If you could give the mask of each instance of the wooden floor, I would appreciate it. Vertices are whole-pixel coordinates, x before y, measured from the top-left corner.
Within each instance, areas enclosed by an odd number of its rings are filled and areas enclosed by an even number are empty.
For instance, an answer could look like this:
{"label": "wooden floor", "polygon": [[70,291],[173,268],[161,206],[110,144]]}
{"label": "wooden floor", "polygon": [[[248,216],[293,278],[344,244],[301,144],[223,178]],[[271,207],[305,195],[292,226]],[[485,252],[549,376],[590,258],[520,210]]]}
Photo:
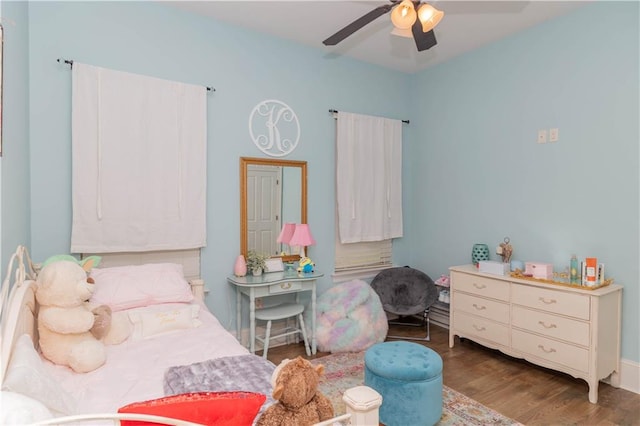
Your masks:
{"label": "wooden floor", "polygon": [[[640,425],[640,395],[600,383],[598,404],[591,404],[588,400],[588,386],[584,380],[574,378],[568,375],[543,368],[505,355],[500,352],[486,348],[467,339],[461,341],[457,338],[453,349],[448,347],[448,330],[431,325],[431,342],[419,342],[438,352],[443,360],[443,380],[445,385],[525,425]],[[308,359],[322,357],[329,353],[318,353],[310,358],[305,355],[303,344],[269,348],[268,359],[277,364],[283,359],[301,355]],[[391,326],[389,335],[424,336],[424,330],[419,328]]]}

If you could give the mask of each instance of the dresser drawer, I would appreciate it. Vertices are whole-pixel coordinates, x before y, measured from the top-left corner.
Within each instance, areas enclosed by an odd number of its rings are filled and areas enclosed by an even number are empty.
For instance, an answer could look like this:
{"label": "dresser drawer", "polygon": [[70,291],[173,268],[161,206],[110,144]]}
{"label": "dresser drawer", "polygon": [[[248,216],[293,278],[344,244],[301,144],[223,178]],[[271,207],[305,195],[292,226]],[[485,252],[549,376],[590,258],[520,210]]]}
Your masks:
{"label": "dresser drawer", "polygon": [[495,299],[505,301],[509,301],[509,282],[505,281],[461,273],[453,272],[451,275],[451,286],[454,290],[461,291]]}
{"label": "dresser drawer", "polygon": [[562,365],[566,367],[584,372],[588,372],[588,367],[589,351],[586,349],[539,336],[514,329],[512,332],[512,348],[521,352]]}
{"label": "dresser drawer", "polygon": [[492,320],[508,324],[509,320],[509,304],[493,300],[458,292],[454,292],[454,300],[455,309],[457,310],[487,318]]}
{"label": "dresser drawer", "polygon": [[455,330],[463,333],[467,335],[475,336],[505,346],[509,346],[509,330],[508,326],[494,322],[490,320],[456,311],[453,312],[454,322],[453,326]]}
{"label": "dresser drawer", "polygon": [[590,318],[590,297],[586,295],[575,293],[570,293],[524,285],[514,284],[512,288],[512,303],[550,312],[587,320]]}
{"label": "dresser drawer", "polygon": [[519,306],[514,305],[512,309],[512,324],[513,326],[550,337],[559,339],[584,346],[588,346],[590,342],[590,327],[589,323],[569,318],[532,310]]}
{"label": "dresser drawer", "polygon": [[300,290],[302,287],[302,283],[298,282],[285,282],[281,283],[275,284],[269,286],[269,293],[272,294],[283,293]]}

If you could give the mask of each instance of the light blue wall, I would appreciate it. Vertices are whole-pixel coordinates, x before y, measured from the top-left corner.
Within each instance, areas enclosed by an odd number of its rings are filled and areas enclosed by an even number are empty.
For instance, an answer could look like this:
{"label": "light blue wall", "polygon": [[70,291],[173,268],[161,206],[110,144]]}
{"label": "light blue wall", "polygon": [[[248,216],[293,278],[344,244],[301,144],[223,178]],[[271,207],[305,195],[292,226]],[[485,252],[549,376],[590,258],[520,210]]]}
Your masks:
{"label": "light blue wall", "polygon": [[29,93],[28,70],[28,10],[26,2],[8,2],[4,1],[0,3],[4,34],[3,57],[3,89],[2,98],[3,106],[2,117],[3,155],[0,161],[0,196],[1,200],[0,227],[1,242],[0,247],[0,274],[4,279],[7,262],[19,244],[30,246],[30,205],[29,200],[30,172],[28,106]]}
{"label": "light blue wall", "polygon": [[[472,243],[483,242],[494,248],[508,235],[514,248],[513,259],[553,263],[556,271],[566,268],[573,252],[580,258],[595,256],[605,265],[605,274],[624,286],[622,356],[633,361],[640,360],[639,221],[639,140],[639,8],[637,2],[606,2],[585,7],[575,12],[416,75],[413,82],[418,91],[413,107],[423,118],[411,126],[420,136],[408,160],[413,179],[421,184],[414,192],[414,212],[420,220],[409,228],[416,237],[411,243],[415,263],[432,276],[439,276],[451,265],[469,263]],[[537,145],[537,130],[559,127],[559,141],[554,144]]]}
{"label": "light blue wall", "polygon": [[332,108],[407,119],[406,93],[408,89],[404,75],[351,60],[324,57],[321,51],[245,31],[151,2],[36,2],[29,5],[30,34],[31,146],[32,170],[32,252],[37,261],[54,254],[68,252],[70,245],[71,215],[70,112],[71,74],[69,67],[55,62],[58,57],[109,68],[214,87],[218,90],[208,97],[208,245],[203,251],[202,273],[211,292],[206,303],[226,326],[235,326],[232,306],[235,297],[225,279],[232,272],[234,260],[239,252],[239,156],[264,156],[249,139],[248,118],[254,106],[264,99],[279,99],[294,108],[301,125],[301,142],[287,159],[308,161],[308,219],[317,242],[310,252],[318,268],[328,273],[320,283],[322,289],[331,286],[329,273],[333,268],[334,186],[334,150],[335,122],[328,110]]}

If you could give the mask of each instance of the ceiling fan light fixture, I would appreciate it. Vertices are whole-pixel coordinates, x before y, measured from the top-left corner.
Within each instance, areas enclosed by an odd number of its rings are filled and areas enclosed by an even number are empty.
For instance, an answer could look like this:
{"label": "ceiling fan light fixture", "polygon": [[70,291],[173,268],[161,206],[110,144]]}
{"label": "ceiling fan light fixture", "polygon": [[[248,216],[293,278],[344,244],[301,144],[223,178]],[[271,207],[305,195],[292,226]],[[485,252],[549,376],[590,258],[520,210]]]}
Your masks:
{"label": "ceiling fan light fixture", "polygon": [[418,10],[417,16],[420,21],[422,25],[423,32],[428,32],[434,29],[444,16],[444,12],[436,9],[431,5],[427,3],[423,3]]}
{"label": "ceiling fan light fixture", "polygon": [[410,29],[415,22],[417,18],[417,14],[414,7],[412,0],[403,0],[400,4],[393,9],[391,13],[391,20],[394,26],[399,29]]}

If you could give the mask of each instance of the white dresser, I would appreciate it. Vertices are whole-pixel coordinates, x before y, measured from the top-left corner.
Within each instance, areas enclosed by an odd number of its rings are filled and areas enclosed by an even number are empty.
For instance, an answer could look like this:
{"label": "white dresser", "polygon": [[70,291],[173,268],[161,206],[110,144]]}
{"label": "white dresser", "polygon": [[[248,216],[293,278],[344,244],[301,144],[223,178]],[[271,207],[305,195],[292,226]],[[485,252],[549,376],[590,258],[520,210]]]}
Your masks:
{"label": "white dresser", "polygon": [[538,365],[564,372],[587,381],[589,388],[589,402],[597,403],[599,380],[611,376],[611,385],[619,387],[621,303],[622,286],[613,284],[594,290],[589,290],[559,285],[547,284],[504,276],[481,273],[472,265],[450,267],[451,302],[450,308],[449,346],[454,347],[454,336],[463,337],[518,358],[523,358]]}

